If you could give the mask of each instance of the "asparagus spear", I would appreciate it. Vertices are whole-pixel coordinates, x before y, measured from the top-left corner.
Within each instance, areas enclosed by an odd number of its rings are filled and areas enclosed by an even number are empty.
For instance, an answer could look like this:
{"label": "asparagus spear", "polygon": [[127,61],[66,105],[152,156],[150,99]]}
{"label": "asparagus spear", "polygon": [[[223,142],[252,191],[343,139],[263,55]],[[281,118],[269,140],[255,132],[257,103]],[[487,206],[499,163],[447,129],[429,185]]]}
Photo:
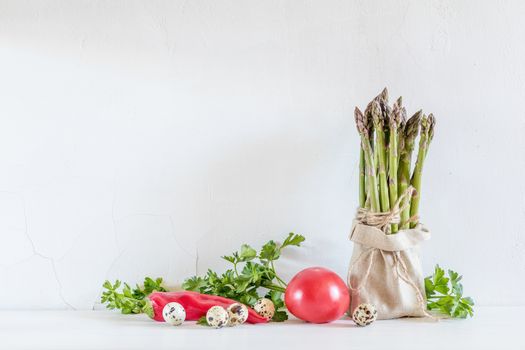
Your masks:
{"label": "asparagus spear", "polygon": [[[421,177],[423,168],[423,164],[428,151],[428,147],[434,135],[435,119],[431,113],[427,118],[424,114],[421,120],[421,127],[420,138],[417,162],[411,179],[411,185],[417,190],[412,200],[410,210],[410,215],[413,217],[418,214],[420,197],[421,195]],[[411,223],[409,227],[413,228],[418,224],[416,223]]]}
{"label": "asparagus spear", "polygon": [[385,139],[384,120],[380,105],[380,104],[376,98],[369,104],[368,113],[372,120],[376,134],[376,145],[377,149],[379,186],[380,206],[380,211],[385,212],[390,210],[390,206],[388,192],[388,187],[386,169],[386,150]]}
{"label": "asparagus spear", "polygon": [[389,96],[388,91],[389,90],[385,87],[377,98],[381,99],[380,100],[388,102]]}
{"label": "asparagus spear", "polygon": [[[406,112],[405,108],[401,106],[402,102],[401,96],[394,104],[392,113],[390,113],[388,122],[390,130],[389,135],[388,160],[388,178],[390,207],[394,207],[394,206],[398,199],[398,181],[397,177],[398,173],[398,164],[399,160],[398,155],[398,127],[406,118]],[[391,224],[391,233],[396,233],[398,230],[398,224]]]}
{"label": "asparagus spear", "polygon": [[[368,193],[367,190],[368,186],[366,178],[366,166],[365,153],[363,149],[362,145],[360,145],[360,158],[359,165],[360,171],[359,176],[360,174],[359,181],[359,202],[361,207],[365,207],[370,208],[370,203],[366,201]],[[369,139],[371,143],[372,151],[373,149],[373,139],[374,135],[371,118],[367,118],[365,121],[367,126]],[[377,163],[377,159],[376,157],[377,155],[374,150],[374,159],[376,165]],[[366,112],[364,117],[366,119]]]}
{"label": "asparagus spear", "polygon": [[386,87],[382,91],[380,95],[377,96],[376,99],[379,103],[381,110],[382,117],[383,123],[384,141],[385,155],[385,169],[388,176],[388,151],[389,143],[388,145],[390,131],[389,126],[389,122],[392,111],[391,107],[388,104],[389,99],[388,96],[388,91]]}
{"label": "asparagus spear", "polygon": [[360,110],[356,106],[355,111],[355,116],[356,126],[361,138],[361,146],[363,150],[365,163],[366,175],[366,181],[368,188],[368,194],[372,213],[373,212],[379,212],[380,208],[376,174],[375,169],[375,164],[370,140],[371,126],[368,118],[366,118]]}
{"label": "asparagus spear", "polygon": [[[397,141],[398,153],[398,158],[404,146],[404,136],[403,134],[407,120],[406,119],[406,109],[404,109],[404,113],[400,122],[398,126],[398,137]],[[402,97],[399,97],[397,101],[396,101],[399,106],[402,106]],[[399,165],[398,168],[399,170]]]}
{"label": "asparagus spear", "polygon": [[365,178],[366,174],[365,155],[364,151],[362,146],[360,146],[359,172],[359,204],[361,208],[365,208],[366,198],[366,183]]}
{"label": "asparagus spear", "polygon": [[[401,143],[400,148],[398,176],[398,194],[401,194],[405,192],[410,182],[410,177],[412,153],[413,153],[415,140],[419,132],[419,127],[422,114],[421,110],[417,112],[406,122],[401,139],[403,140]],[[401,213],[401,229],[408,229],[409,227],[408,221],[410,217],[410,207],[406,207]],[[406,198],[407,202],[411,200],[410,198]]]}
{"label": "asparagus spear", "polygon": [[429,135],[427,147],[427,152],[429,147],[429,146],[434,136],[434,131],[436,122],[434,116],[431,112],[428,118],[429,120]]}

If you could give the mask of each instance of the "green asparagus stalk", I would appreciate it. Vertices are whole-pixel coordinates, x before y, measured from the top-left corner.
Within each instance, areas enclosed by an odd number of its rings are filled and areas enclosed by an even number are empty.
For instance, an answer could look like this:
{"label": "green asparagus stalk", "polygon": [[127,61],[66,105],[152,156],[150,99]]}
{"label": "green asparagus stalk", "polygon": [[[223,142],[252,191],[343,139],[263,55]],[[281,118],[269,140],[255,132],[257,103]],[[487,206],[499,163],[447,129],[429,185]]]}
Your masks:
{"label": "green asparagus stalk", "polygon": [[[404,107],[402,107],[402,98],[400,97],[394,104],[393,110],[389,117],[389,130],[388,165],[388,179],[389,193],[390,207],[393,208],[398,199],[398,181],[397,177],[398,173],[398,164],[399,160],[398,155],[398,128],[406,118],[406,111]],[[398,224],[391,224],[391,233],[396,233],[398,230]]]}
{"label": "green asparagus stalk", "polygon": [[390,207],[388,191],[388,186],[386,170],[386,161],[387,163],[386,155],[385,132],[383,115],[381,109],[380,104],[377,100],[373,100],[369,105],[368,111],[373,123],[376,135],[376,144],[378,155],[378,168],[379,186],[380,206],[380,210],[383,212],[389,211]]}
{"label": "green asparagus stalk", "polygon": [[[366,166],[365,153],[361,144],[360,145],[360,149],[359,172],[360,170],[359,177],[359,202],[361,207],[366,207],[370,210],[370,203],[366,201],[368,194],[368,185],[366,179]],[[371,128],[372,123],[370,118],[365,120],[368,131],[369,140],[371,141],[371,146],[373,151],[373,140],[374,134],[372,126]],[[377,159],[375,159],[376,154],[374,153],[375,164],[377,164]]]}
{"label": "green asparagus stalk", "polygon": [[[375,152],[374,139],[374,132],[373,123],[371,117],[366,115],[366,112],[363,117],[366,118],[366,125],[368,130],[368,134],[373,154],[374,158],[374,164],[375,174],[377,174],[377,153]],[[365,190],[366,194],[365,199],[365,207],[370,210],[371,206],[369,198],[369,186],[366,174],[366,156],[365,159]],[[377,178],[376,176],[375,186],[377,187]]]}
{"label": "green asparagus stalk", "polygon": [[388,91],[386,87],[382,90],[380,95],[375,98],[379,103],[381,109],[383,124],[384,139],[385,153],[385,168],[388,176],[388,151],[390,135],[389,123],[390,117],[392,113],[392,108],[388,104],[389,99],[388,98]]}
{"label": "green asparagus stalk", "polygon": [[[406,110],[402,105],[401,97],[394,103],[391,109],[388,104],[388,92],[386,88],[368,104],[364,114],[356,107],[355,114],[356,123],[361,139],[359,170],[359,205],[373,212],[389,212],[397,202],[402,194],[412,185],[416,190],[412,198],[406,198],[402,204],[406,208],[401,211],[401,224],[393,224],[389,227],[392,234],[400,229],[414,228],[418,223],[409,223],[411,217],[417,217],[421,192],[421,178],[424,162],[434,133],[435,119],[431,113],[427,118],[420,110],[406,121]],[[411,163],[418,133],[420,137],[416,163],[411,175]]]}
{"label": "green asparagus stalk", "polygon": [[365,208],[366,198],[366,183],[365,178],[366,174],[365,155],[364,151],[362,146],[360,146],[359,172],[359,204],[361,208]]}
{"label": "green asparagus stalk", "polygon": [[[398,126],[398,137],[397,141],[398,153],[398,158],[404,146],[404,136],[403,134],[407,120],[406,119],[406,109],[404,109],[404,113],[400,122]],[[397,104],[402,107],[402,97],[398,97]],[[398,168],[399,170],[399,166],[398,164]]]}
{"label": "green asparagus stalk", "polygon": [[429,134],[427,148],[427,153],[430,144],[433,139],[434,135],[435,125],[436,123],[434,115],[431,112],[428,118],[429,118]]}
{"label": "green asparagus stalk", "polygon": [[355,116],[356,126],[361,138],[361,145],[364,155],[366,174],[366,181],[368,188],[368,195],[372,212],[379,212],[380,208],[376,174],[375,169],[376,170],[370,136],[371,132],[371,126],[368,118],[366,118],[360,110],[356,106],[355,111]]}
{"label": "green asparagus stalk", "polygon": [[[417,160],[411,180],[411,185],[415,188],[416,192],[412,200],[410,208],[410,215],[414,217],[418,215],[420,198],[421,196],[421,179],[424,161],[427,154],[429,145],[434,135],[435,119],[431,113],[427,118],[424,114],[421,120],[421,127],[419,147]],[[409,225],[412,229],[418,224],[414,222]]]}
{"label": "green asparagus stalk", "polygon": [[[419,127],[422,114],[421,110],[414,114],[411,118],[409,118],[405,125],[399,148],[400,152],[398,175],[398,194],[400,195],[406,191],[410,183],[410,178],[412,154],[413,153],[415,140],[419,132]],[[409,225],[408,221],[410,217],[410,206],[407,206],[401,213],[401,229],[408,229]],[[410,201],[412,198],[406,198],[405,201]]]}

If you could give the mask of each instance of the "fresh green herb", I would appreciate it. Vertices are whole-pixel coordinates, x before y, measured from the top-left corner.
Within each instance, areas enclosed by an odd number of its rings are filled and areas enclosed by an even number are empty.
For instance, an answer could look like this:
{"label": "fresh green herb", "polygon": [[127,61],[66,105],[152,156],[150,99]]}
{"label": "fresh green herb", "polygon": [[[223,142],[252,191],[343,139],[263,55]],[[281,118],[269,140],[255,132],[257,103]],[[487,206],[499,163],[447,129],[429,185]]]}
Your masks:
{"label": "fresh green herb", "polygon": [[249,245],[244,244],[239,251],[221,258],[232,264],[232,268],[220,274],[209,269],[204,277],[195,276],[185,280],[182,286],[185,290],[197,291],[201,293],[226,297],[251,306],[260,298],[259,289],[263,288],[269,291],[264,295],[275,303],[276,312],[272,320],[278,322],[285,321],[288,317],[284,307],[282,296],[286,287],[286,282],[277,275],[274,263],[281,255],[283,249],[290,246],[299,246],[305,239],[302,235],[290,233],[281,245],[272,240],[263,245],[259,253]]}
{"label": "fresh green herb", "polygon": [[149,277],[146,277],[142,288],[138,285],[133,289],[126,283],[116,280],[113,284],[109,281],[106,280],[102,286],[107,290],[102,293],[101,302],[109,309],[120,309],[123,314],[137,314],[143,312],[146,305],[146,301],[145,298],[154,291],[163,292],[167,290],[162,286],[163,279],[161,278],[153,279]]}
{"label": "fresh green herb", "polygon": [[209,326],[208,322],[207,321],[206,316],[204,316],[200,317],[197,321],[196,324],[204,326]]}
{"label": "fresh green herb", "polygon": [[[247,244],[242,245],[240,251],[234,253],[230,256],[221,257],[232,264],[233,268],[219,274],[209,269],[204,277],[195,276],[185,280],[182,287],[186,290],[197,291],[201,293],[221,296],[233,299],[251,306],[261,297],[258,290],[262,288],[267,290],[265,296],[273,301],[276,311],[273,320],[278,322],[286,320],[288,316],[286,312],[282,296],[286,287],[285,281],[276,274],[274,262],[280,258],[283,248],[291,246],[299,246],[306,239],[301,235],[290,233],[281,245],[273,240],[263,245],[259,253]],[[128,284],[117,280],[113,284],[109,281],[105,281],[103,285],[105,290],[102,295],[101,301],[109,309],[120,309],[123,314],[137,314],[143,312],[148,312],[147,307],[146,297],[154,291],[167,291],[162,285],[162,278],[153,279],[146,276],[142,287],[131,288]],[[207,323],[205,319],[199,319],[199,324]]]}
{"label": "fresh green herb", "polygon": [[425,286],[427,301],[427,308],[430,310],[437,310],[442,313],[455,318],[465,318],[468,316],[473,317],[473,308],[474,302],[472,298],[468,297],[463,297],[463,287],[461,283],[459,283],[462,278],[458,273],[448,269],[448,277],[445,276],[445,271],[438,265],[436,265],[433,276],[425,277]]}
{"label": "fresh green herb", "polygon": [[285,310],[284,312],[285,306],[282,296],[284,294],[281,292],[270,290],[265,296],[265,298],[271,299],[274,304],[275,310],[276,310],[273,317],[272,318],[273,321],[278,322],[282,322],[287,320],[289,318]]}

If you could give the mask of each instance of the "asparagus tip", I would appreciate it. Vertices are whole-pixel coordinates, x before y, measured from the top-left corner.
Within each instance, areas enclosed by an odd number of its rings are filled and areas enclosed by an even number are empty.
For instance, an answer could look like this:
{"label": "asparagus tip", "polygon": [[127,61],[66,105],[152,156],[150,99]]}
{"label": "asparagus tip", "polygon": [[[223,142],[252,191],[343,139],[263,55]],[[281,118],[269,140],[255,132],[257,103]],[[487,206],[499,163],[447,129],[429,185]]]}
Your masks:
{"label": "asparagus tip", "polygon": [[406,110],[402,105],[401,101],[401,97],[394,103],[393,108],[391,113],[387,115],[389,118],[389,122],[391,127],[398,127],[404,125],[406,121]]}
{"label": "asparagus tip", "polygon": [[364,135],[368,133],[367,120],[364,116],[360,109],[357,107],[355,107],[354,113],[356,125],[357,129],[359,133]]}
{"label": "asparagus tip", "polygon": [[428,124],[428,119],[427,115],[423,113],[420,119],[421,131],[421,133],[426,133],[428,132],[429,122]]}
{"label": "asparagus tip", "polygon": [[369,113],[375,124],[379,126],[383,124],[382,117],[382,113],[380,103],[376,100],[374,100],[370,102],[369,107],[370,105]]}
{"label": "asparagus tip", "polygon": [[389,96],[387,87],[385,87],[382,91],[380,95],[380,98],[384,101],[388,101]]}
{"label": "asparagus tip", "polygon": [[428,117],[428,134],[429,140],[430,142],[433,138],[434,134],[434,130],[436,122],[434,115],[431,112]]}
{"label": "asparagus tip", "polygon": [[422,110],[417,111],[412,117],[407,120],[404,130],[404,134],[406,139],[406,143],[409,145],[413,144],[413,141],[416,137],[419,132],[420,121],[421,119],[422,114]]}

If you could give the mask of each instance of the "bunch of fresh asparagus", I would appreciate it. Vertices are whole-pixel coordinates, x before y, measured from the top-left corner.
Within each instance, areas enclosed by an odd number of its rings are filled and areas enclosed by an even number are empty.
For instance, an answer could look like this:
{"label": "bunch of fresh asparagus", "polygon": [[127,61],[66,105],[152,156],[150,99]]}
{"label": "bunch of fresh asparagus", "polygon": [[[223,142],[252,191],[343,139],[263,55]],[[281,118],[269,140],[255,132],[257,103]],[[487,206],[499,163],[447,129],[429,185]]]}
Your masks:
{"label": "bunch of fresh asparagus", "polygon": [[[361,208],[366,208],[372,212],[389,212],[395,205],[400,197],[411,185],[415,190],[413,195],[404,199],[401,205],[404,209],[400,212],[400,224],[391,224],[389,233],[396,233],[400,229],[412,228],[416,226],[421,192],[421,179],[423,167],[430,143],[434,135],[435,119],[432,114],[426,115],[420,110],[407,120],[407,113],[400,96],[390,108],[388,101],[388,92],[386,88],[370,102],[363,113],[356,106],[355,111],[356,126],[361,138],[359,189],[359,200]],[[418,134],[419,144],[417,158],[413,171],[411,166],[412,156]]]}

